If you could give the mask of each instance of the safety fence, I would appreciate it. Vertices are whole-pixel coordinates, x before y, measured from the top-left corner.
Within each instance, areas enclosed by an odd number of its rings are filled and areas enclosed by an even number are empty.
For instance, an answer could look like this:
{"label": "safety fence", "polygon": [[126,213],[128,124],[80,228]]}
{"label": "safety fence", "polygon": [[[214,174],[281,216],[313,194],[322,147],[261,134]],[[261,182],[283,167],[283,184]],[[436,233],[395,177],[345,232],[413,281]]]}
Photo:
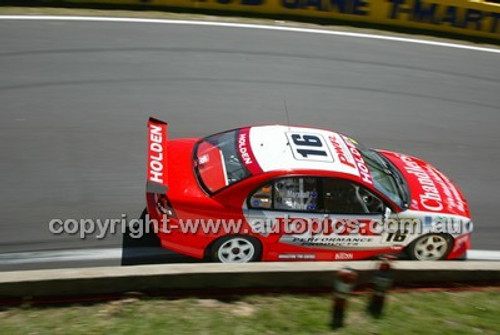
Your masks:
{"label": "safety fence", "polygon": [[[138,6],[173,8],[188,10],[206,10],[270,16],[286,16],[310,19],[316,19],[371,24],[441,33],[447,33],[500,40],[500,4],[495,0],[478,0],[474,1],[462,0],[58,0],[57,3]],[[42,1],[46,4],[53,1]]]}

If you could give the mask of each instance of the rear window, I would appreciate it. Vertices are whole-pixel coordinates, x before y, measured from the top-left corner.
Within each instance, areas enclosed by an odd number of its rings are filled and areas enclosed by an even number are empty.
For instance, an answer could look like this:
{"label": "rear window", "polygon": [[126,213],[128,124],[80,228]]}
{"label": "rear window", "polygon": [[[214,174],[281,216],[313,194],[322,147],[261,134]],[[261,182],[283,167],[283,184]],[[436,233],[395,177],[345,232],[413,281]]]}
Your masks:
{"label": "rear window", "polygon": [[201,185],[211,194],[225,187],[235,183],[251,175],[241,160],[238,152],[237,141],[239,130],[236,130],[227,132],[213,135],[205,138],[198,143],[195,149],[194,160],[195,170]]}

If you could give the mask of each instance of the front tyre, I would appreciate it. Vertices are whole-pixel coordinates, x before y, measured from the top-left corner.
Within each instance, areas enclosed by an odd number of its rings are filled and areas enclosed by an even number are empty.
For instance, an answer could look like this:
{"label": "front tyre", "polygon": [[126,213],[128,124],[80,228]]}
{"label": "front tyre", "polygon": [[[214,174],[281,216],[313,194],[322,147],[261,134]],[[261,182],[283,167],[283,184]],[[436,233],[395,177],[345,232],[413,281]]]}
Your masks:
{"label": "front tyre", "polygon": [[411,259],[424,261],[441,260],[446,258],[449,253],[452,246],[452,238],[449,236],[441,234],[429,234],[420,237],[413,242],[411,244],[408,248],[408,253]]}
{"label": "front tyre", "polygon": [[260,242],[256,238],[248,236],[232,235],[234,236],[226,236],[219,239],[214,243],[210,250],[210,257],[212,261],[223,263],[245,263],[257,261],[261,259],[262,249]]}

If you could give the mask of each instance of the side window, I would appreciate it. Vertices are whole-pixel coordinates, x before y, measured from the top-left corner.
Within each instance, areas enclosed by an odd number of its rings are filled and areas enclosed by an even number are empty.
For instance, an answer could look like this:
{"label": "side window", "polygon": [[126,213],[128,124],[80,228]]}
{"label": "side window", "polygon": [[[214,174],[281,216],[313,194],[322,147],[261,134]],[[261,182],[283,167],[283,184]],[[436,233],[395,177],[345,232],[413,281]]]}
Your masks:
{"label": "side window", "polygon": [[376,214],[383,213],[384,209],[384,204],[378,197],[364,187],[350,181],[342,179],[330,178],[323,178],[323,193],[324,205],[326,212],[336,214]]}
{"label": "side window", "polygon": [[254,208],[268,209],[272,209],[273,200],[272,193],[272,184],[266,184],[255,191],[251,197],[250,202],[251,207]]}
{"label": "side window", "polygon": [[318,199],[319,195],[318,179],[313,177],[290,177],[276,180],[257,189],[252,195],[250,199],[250,204],[252,208],[271,209],[280,210],[317,212],[321,210]]}
{"label": "side window", "polygon": [[294,177],[292,178],[285,178],[275,181],[274,186],[274,209],[287,210],[311,211],[315,212],[319,210],[318,205],[318,182],[317,178],[307,177]]}

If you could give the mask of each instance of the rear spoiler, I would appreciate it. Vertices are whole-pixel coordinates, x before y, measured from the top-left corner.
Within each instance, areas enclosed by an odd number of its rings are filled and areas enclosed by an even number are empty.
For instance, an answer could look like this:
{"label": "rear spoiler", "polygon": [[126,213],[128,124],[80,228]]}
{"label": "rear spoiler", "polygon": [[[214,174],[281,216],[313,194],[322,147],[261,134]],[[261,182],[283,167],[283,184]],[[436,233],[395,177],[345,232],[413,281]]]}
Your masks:
{"label": "rear spoiler", "polygon": [[167,123],[154,118],[150,117],[148,121],[148,151],[147,174],[146,193],[166,194],[168,187],[167,154],[167,139],[168,125]]}

